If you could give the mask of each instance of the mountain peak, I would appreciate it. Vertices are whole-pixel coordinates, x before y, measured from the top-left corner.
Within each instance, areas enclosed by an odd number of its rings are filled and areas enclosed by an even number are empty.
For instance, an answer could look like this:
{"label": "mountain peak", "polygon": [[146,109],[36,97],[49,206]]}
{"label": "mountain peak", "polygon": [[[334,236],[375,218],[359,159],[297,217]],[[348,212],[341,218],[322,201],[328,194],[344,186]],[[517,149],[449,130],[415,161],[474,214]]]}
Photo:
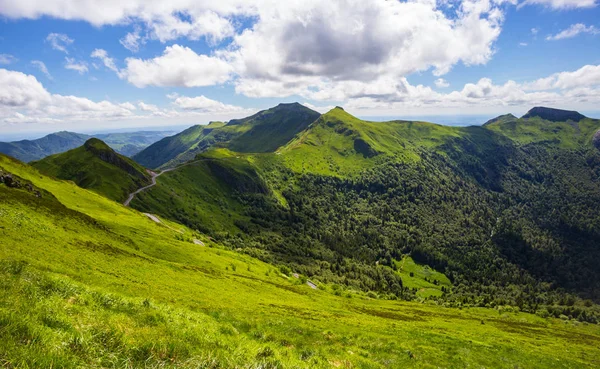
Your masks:
{"label": "mountain peak", "polygon": [[556,122],[567,121],[569,120],[577,122],[581,120],[586,118],[585,116],[576,111],[571,111],[551,108],[545,107],[534,107],[525,114],[522,118],[523,119],[538,117],[542,119],[551,121]]}
{"label": "mountain peak", "polygon": [[85,142],[83,146],[88,150],[92,149],[97,150],[106,150],[113,151],[106,143],[99,139],[95,138],[90,138]]}
{"label": "mountain peak", "polygon": [[517,117],[510,113],[508,114],[506,114],[498,116],[489,120],[485,123],[484,122],[484,126],[498,122],[502,122],[514,120],[518,119]]}

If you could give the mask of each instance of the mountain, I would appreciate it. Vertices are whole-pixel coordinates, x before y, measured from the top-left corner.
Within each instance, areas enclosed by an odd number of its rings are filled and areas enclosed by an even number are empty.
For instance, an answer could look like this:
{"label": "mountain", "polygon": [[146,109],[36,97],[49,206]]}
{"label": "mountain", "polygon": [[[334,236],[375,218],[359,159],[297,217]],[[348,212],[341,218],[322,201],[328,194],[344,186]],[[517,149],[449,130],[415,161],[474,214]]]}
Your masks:
{"label": "mountain", "polygon": [[33,140],[25,140],[13,142],[0,142],[0,152],[26,162],[37,160],[50,155],[66,151],[82,145],[90,136],[71,132],[62,131],[48,135],[39,139]]}
{"label": "mountain", "polygon": [[575,111],[570,111],[555,109],[535,107],[519,119],[513,116],[500,119],[492,120],[485,125],[485,128],[492,130],[510,138],[517,143],[525,145],[533,143],[544,144],[552,146],[558,146],[564,149],[573,149],[591,146],[594,135],[598,130],[598,126],[599,120],[588,118]]}
{"label": "mountain", "polygon": [[249,117],[230,121],[226,124],[221,122],[214,122],[206,126],[196,125],[176,135],[164,139],[150,146],[132,158],[139,163],[150,168],[157,168],[172,167],[192,159],[199,153],[203,152],[213,147],[224,147],[239,152],[273,152],[285,144],[297,134],[305,129],[311,123],[319,117],[319,113],[297,103],[281,104],[273,108],[261,111]]}
{"label": "mountain", "polygon": [[[300,273],[348,288],[393,295],[402,298],[437,296],[446,304],[496,307],[503,305],[518,306],[520,310],[534,312],[540,308],[567,311],[569,302],[589,299],[600,303],[600,250],[596,246],[600,241],[600,153],[592,144],[592,137],[600,128],[599,120],[554,122],[540,117],[518,118],[508,115],[482,126],[450,127],[424,122],[395,121],[377,122],[362,121],[338,107],[322,115],[274,153],[239,153],[223,147],[205,151],[187,165],[160,176],[160,184],[139,195],[130,205],[143,211],[155,213],[208,234],[231,248],[240,249],[269,263],[283,263]],[[416,262],[448,277],[452,294],[438,284],[424,281],[418,289],[410,278],[397,271],[398,263],[410,256]],[[227,173],[246,173],[242,189]]]}
{"label": "mountain", "polygon": [[[470,308],[475,302],[465,298],[463,285],[448,286],[448,279],[409,257],[399,260],[396,273],[406,278],[406,285],[428,291],[439,285],[461,298],[460,310],[432,297],[415,302],[393,300],[389,294],[361,291],[341,283],[326,283],[321,277],[304,275],[281,264],[268,264],[257,259],[256,245],[240,242],[235,247],[160,217],[158,223],[140,213],[68,182],[47,177],[28,165],[0,154],[0,284],[0,352],[3,366],[37,368],[119,367],[122,363],[131,368],[301,368],[466,367],[494,367],[500,362],[509,367],[579,368],[594,367],[600,358],[600,325],[570,321],[579,316],[593,317],[595,307],[575,301],[565,309],[559,299],[547,310],[540,305],[537,315],[520,312],[507,303],[494,309]],[[342,266],[356,275],[368,277],[372,271],[350,261]],[[367,204],[365,212],[356,214],[357,227],[373,219],[366,218]],[[379,264],[373,277],[391,268]],[[323,240],[342,235],[322,234]],[[241,170],[232,161],[230,171]],[[298,225],[293,218],[280,220]],[[306,238],[313,227],[307,222]],[[242,181],[254,177],[249,171]],[[218,157],[233,161],[222,152]],[[307,210],[317,203],[306,203]],[[274,233],[267,238],[278,240]]]}
{"label": "mountain", "polygon": [[50,155],[67,151],[80,146],[90,138],[95,137],[105,141],[110,146],[118,152],[127,156],[131,156],[153,143],[171,133],[170,131],[147,131],[120,133],[114,133],[91,135],[64,131],[53,133],[36,140],[24,140],[12,142],[0,142],[0,152],[26,162],[38,160]]}
{"label": "mountain", "polygon": [[31,162],[32,166],[47,175],[66,180],[71,180],[81,187],[95,191],[113,200],[122,201],[126,199],[128,194],[145,185],[150,184],[150,174],[142,167],[130,159],[117,153],[102,141],[92,137],[80,147],[63,153],[50,156],[36,162]]}
{"label": "mountain", "polygon": [[576,122],[586,118],[585,116],[575,111],[570,111],[550,108],[544,107],[535,107],[530,110],[522,117],[523,119],[534,118],[538,118],[554,122],[565,122],[570,120]]}

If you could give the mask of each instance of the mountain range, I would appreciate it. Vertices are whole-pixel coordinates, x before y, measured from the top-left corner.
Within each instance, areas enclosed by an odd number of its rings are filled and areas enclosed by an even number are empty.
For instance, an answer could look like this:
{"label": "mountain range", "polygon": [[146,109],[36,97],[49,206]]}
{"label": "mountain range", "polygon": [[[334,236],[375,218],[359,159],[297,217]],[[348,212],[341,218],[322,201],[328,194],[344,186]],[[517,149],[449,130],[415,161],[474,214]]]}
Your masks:
{"label": "mountain range", "polygon": [[299,104],[281,104],[244,119],[193,127],[155,142],[129,160],[95,137],[87,140],[79,147],[27,164],[0,154],[0,281],[0,352],[12,361],[35,367],[128,366],[135,367],[257,367],[275,368],[384,367],[495,367],[500,361],[511,367],[593,367],[600,358],[600,247],[600,182],[599,121],[571,111],[536,107],[520,118],[508,113],[479,126],[456,127],[413,121],[368,122],[353,116],[339,106],[322,115]]}
{"label": "mountain range", "polygon": [[191,127],[176,135],[165,138],[151,145],[134,156],[134,160],[149,168],[171,167],[193,159],[195,155],[213,147],[225,147],[237,152],[273,152],[279,147],[285,144],[297,134],[307,128],[320,114],[297,103],[281,104],[273,108],[259,112],[246,118],[232,120],[227,123],[219,122],[212,122],[206,126],[198,125]]}
{"label": "mountain range", "polygon": [[101,139],[118,152],[126,156],[132,156],[151,144],[172,133],[169,131],[145,131],[122,133],[109,133],[105,134],[89,135],[65,131],[61,131],[47,135],[39,139],[31,140],[25,140],[10,142],[0,142],[0,153],[14,157],[24,162],[28,162],[41,159],[47,156],[63,152],[81,146],[84,142],[93,137]]}

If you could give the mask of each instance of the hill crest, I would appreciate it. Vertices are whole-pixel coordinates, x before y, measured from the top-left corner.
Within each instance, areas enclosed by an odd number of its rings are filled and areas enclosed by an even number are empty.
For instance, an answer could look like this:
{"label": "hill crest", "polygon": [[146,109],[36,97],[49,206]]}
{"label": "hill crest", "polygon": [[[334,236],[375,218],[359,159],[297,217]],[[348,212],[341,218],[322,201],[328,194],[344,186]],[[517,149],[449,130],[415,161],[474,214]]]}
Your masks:
{"label": "hill crest", "polygon": [[586,118],[585,116],[576,111],[563,110],[559,109],[544,107],[535,107],[531,109],[523,116],[522,115],[522,119],[527,119],[531,118],[538,117],[545,120],[556,122],[573,121],[578,122],[581,120]]}

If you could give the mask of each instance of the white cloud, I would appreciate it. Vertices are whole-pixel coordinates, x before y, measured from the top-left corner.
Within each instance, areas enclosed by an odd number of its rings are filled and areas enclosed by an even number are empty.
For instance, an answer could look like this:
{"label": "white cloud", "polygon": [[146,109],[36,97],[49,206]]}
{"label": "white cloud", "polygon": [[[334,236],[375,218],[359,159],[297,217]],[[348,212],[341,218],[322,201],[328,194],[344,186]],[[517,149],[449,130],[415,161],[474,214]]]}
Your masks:
{"label": "white cloud", "polygon": [[164,43],[164,42],[182,37],[186,37],[192,40],[197,40],[203,37],[207,37],[210,43],[214,43],[222,40],[227,37],[231,37],[236,32],[229,20],[212,11],[200,11],[198,12],[186,12],[187,16],[185,20],[177,14],[167,14],[155,17],[148,22],[150,30],[150,36]]}
{"label": "white cloud", "polygon": [[532,27],[531,32],[533,35],[537,35],[539,31],[539,28],[533,28]]}
{"label": "white cloud", "polygon": [[260,19],[253,27],[234,37],[234,50],[224,54],[231,59],[241,77],[237,82],[236,91],[251,96],[273,96],[287,90],[294,94],[296,90],[334,81],[368,81],[380,77],[401,77],[414,72],[432,69],[436,76],[445,75],[457,62],[469,65],[485,64],[494,52],[493,45],[501,30],[502,12],[487,1],[464,1],[456,11],[455,18],[446,15],[437,8],[435,2],[414,2],[342,0],[325,2],[314,0],[303,1],[287,1],[278,6],[259,8]]}
{"label": "white cloud", "polygon": [[89,55],[93,58],[96,58],[101,60],[105,66],[106,67],[111,70],[118,73],[119,71],[115,64],[114,59],[108,56],[108,54],[105,50],[101,49],[96,49]]}
{"label": "white cloud", "polygon": [[159,111],[160,110],[156,105],[148,104],[147,104],[143,102],[140,102],[139,101],[138,106],[142,111],[155,113]]}
{"label": "white cloud", "polygon": [[574,37],[582,33],[586,33],[594,35],[600,34],[600,30],[594,26],[587,26],[581,23],[577,23],[572,25],[568,28],[554,35],[549,35],[545,40],[560,40]]}
{"label": "white cloud", "polygon": [[101,101],[95,101],[82,97],[68,95],[50,94],[34,76],[0,68],[0,124],[16,125],[25,123],[40,124],[50,123],[71,124],[79,124],[84,122],[91,125],[106,124],[106,122],[131,122],[127,125],[136,125],[135,121],[142,119],[151,122],[153,118],[162,119],[156,123],[164,125],[169,118],[174,122],[198,122],[198,119],[223,120],[242,117],[254,113],[255,109],[245,109],[210,99],[203,96],[189,97],[174,95],[169,95],[169,99],[173,100],[173,108],[161,109],[155,105],[149,104],[139,101],[135,105],[130,102],[117,103],[105,100]]}
{"label": "white cloud", "polygon": [[144,41],[143,40],[140,34],[141,31],[139,27],[135,26],[134,31],[129,33],[123,38],[119,41],[121,45],[130,51],[134,53],[138,52],[139,50],[139,44]]}
{"label": "white cloud", "polygon": [[8,54],[0,54],[0,65],[7,65],[16,62],[18,59],[12,55]]}
{"label": "white cloud", "polygon": [[133,116],[132,110],[136,108],[130,103],[117,104],[107,101],[94,102],[86,98],[74,96],[67,96],[49,93],[34,76],[15,71],[0,69],[0,120],[9,123],[29,122],[33,123],[50,122],[69,120],[84,121],[98,119],[112,119]]}
{"label": "white cloud", "polygon": [[524,88],[527,90],[535,90],[539,91],[543,90],[562,89],[571,89],[585,87],[591,87],[596,86],[600,87],[600,65],[586,65],[575,71],[567,71],[554,74],[548,77],[542,78],[532,82],[524,84]]}
{"label": "white cloud", "polygon": [[121,76],[137,87],[154,86],[178,86],[193,87],[214,85],[223,83],[230,79],[233,71],[231,65],[219,57],[197,54],[189,48],[177,45],[173,45],[166,48],[162,56],[146,60],[131,58],[126,58],[126,68],[121,71]]}
{"label": "white cloud", "polygon": [[440,88],[444,88],[449,87],[449,83],[445,80],[442,78],[438,78],[440,79],[436,79],[434,83],[435,83],[436,87]]}
{"label": "white cloud", "polygon": [[77,61],[73,58],[65,57],[65,68],[71,70],[77,71],[79,74],[83,74],[88,72],[88,67],[86,62],[82,61]]}
{"label": "white cloud", "polygon": [[520,42],[519,45],[519,46],[524,47],[528,46],[528,43],[524,42]]}
{"label": "white cloud", "polygon": [[51,33],[47,36],[46,41],[49,42],[53,49],[64,52],[68,54],[67,47],[72,44],[74,40],[70,38],[65,34]]}
{"label": "white cloud", "polygon": [[53,78],[51,74],[49,72],[44,62],[38,60],[34,60],[30,62],[32,63],[31,64],[41,71],[49,80],[53,80]]}
{"label": "white cloud", "polygon": [[597,0],[526,0],[519,4],[519,8],[526,5],[532,5],[534,4],[549,7],[553,9],[565,9],[588,8],[595,7],[597,4]]}
{"label": "white cloud", "polygon": [[35,108],[50,101],[50,95],[34,76],[29,75],[19,72],[0,69],[0,107],[9,108]]}
{"label": "white cloud", "polygon": [[167,97],[174,100],[172,104],[185,110],[190,110],[208,113],[215,113],[236,112],[245,110],[246,109],[236,106],[230,105],[214,100],[208,98],[204,96],[191,97],[174,95],[168,95]]}

